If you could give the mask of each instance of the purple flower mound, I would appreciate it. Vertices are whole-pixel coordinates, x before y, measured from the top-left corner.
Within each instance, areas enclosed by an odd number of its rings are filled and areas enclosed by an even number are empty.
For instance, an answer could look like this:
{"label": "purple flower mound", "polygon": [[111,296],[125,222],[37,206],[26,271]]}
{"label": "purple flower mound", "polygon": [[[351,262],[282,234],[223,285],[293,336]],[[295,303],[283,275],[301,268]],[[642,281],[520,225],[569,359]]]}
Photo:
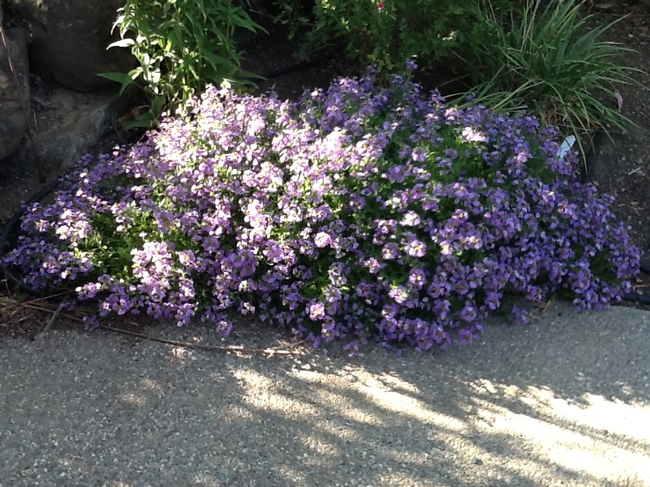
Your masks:
{"label": "purple flower mound", "polygon": [[76,288],[79,301],[98,298],[100,315],[146,312],[155,317],[174,318],[181,326],[198,317],[228,334],[237,315],[255,314],[266,323],[290,325],[297,336],[306,337],[315,345],[342,338],[352,353],[369,337],[387,346],[406,342],[420,350],[449,346],[454,335],[467,344],[480,337],[482,320],[511,294],[542,302],[553,294],[569,297],[579,309],[603,308],[626,290],[639,265],[639,251],[630,244],[626,228],[610,211],[611,198],[597,194],[595,187],[578,183],[574,176],[575,159],[557,159],[557,133],[541,131],[534,117],[505,118],[479,106],[465,111],[447,107],[436,93],[424,97],[418,85],[398,76],[387,89],[377,88],[371,75],[361,79],[339,79],[328,89],[305,93],[298,103],[281,102],[273,96],[251,97],[211,88],[177,117],[168,119],[145,142],[104,155],[84,157],[50,205],[32,205],[23,220],[20,241],[3,263],[21,271],[25,283],[35,288]]}

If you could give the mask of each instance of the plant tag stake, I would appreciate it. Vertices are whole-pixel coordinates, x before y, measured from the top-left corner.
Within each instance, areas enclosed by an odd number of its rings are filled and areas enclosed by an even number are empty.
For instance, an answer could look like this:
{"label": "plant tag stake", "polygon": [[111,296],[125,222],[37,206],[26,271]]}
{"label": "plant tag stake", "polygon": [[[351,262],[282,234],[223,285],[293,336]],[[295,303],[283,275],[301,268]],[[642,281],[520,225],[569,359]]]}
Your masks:
{"label": "plant tag stake", "polygon": [[569,152],[576,141],[576,136],[571,135],[566,137],[557,152],[556,155],[559,159],[564,160]]}

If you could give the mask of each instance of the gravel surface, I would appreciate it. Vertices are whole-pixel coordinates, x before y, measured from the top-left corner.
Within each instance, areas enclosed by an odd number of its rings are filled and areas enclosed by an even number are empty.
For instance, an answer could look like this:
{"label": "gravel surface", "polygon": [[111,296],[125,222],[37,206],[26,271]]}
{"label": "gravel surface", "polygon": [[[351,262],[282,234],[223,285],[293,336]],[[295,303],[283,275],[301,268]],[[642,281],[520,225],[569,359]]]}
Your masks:
{"label": "gravel surface", "polygon": [[[567,304],[555,304],[529,326],[491,322],[480,344],[429,354],[408,353],[402,358],[371,345],[350,359],[338,345],[292,357],[190,350],[103,331],[85,332],[56,326],[34,341],[7,339],[0,341],[0,487],[39,486],[89,487],[192,486],[518,486],[650,486],[650,313],[620,306],[606,312],[576,314]],[[145,329],[146,334],[216,345],[221,341],[208,330],[158,326]],[[269,347],[280,334],[245,325],[229,343]]]}

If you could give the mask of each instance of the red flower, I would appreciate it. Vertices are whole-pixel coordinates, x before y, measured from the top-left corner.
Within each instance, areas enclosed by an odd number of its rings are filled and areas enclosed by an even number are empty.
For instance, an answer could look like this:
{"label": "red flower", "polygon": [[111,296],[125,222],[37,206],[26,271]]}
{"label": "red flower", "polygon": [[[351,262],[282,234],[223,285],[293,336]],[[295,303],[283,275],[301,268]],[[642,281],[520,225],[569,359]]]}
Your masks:
{"label": "red flower", "polygon": [[385,7],[385,2],[379,2],[377,5],[377,6],[380,11],[384,9]]}

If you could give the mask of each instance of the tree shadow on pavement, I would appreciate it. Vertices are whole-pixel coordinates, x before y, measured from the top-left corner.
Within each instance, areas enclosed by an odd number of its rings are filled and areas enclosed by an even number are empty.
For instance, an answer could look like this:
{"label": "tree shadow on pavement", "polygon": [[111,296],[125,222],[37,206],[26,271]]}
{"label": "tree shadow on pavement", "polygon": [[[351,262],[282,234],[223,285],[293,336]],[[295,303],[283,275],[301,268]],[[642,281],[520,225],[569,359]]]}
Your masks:
{"label": "tree shadow on pavement", "polygon": [[[176,486],[449,486],[650,486],[650,389],[646,353],[650,344],[650,314],[621,307],[610,312],[575,314],[567,304],[553,304],[541,319],[525,326],[489,323],[482,341],[470,347],[454,346],[447,352],[394,354],[369,344],[351,359],[338,344],[293,357],[185,350],[149,341],[134,341],[114,335],[63,330],[32,342],[0,341],[0,429],[3,433],[0,475],[10,486],[39,485]],[[263,347],[271,346],[279,333],[252,324],[232,340]],[[161,326],[147,333],[214,343],[217,338],[200,336],[210,331]]]}

